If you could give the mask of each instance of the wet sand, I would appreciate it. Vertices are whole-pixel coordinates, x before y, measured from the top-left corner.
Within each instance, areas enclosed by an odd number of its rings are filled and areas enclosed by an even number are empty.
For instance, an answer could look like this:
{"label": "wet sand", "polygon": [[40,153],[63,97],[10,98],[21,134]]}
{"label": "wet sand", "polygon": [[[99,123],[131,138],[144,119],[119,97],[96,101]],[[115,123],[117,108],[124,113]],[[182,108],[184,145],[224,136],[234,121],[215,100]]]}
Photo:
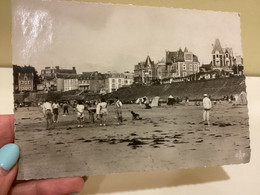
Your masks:
{"label": "wet sand", "polygon": [[[93,175],[99,175],[124,172],[133,172],[155,170],[163,170],[209,166],[245,163],[249,161],[250,157],[250,147],[248,117],[246,106],[233,106],[225,101],[214,106],[210,114],[211,120],[211,126],[198,123],[202,120],[202,106],[196,106],[192,103],[189,105],[163,106],[145,110],[143,106],[131,104],[124,105],[123,114],[124,121],[122,125],[117,125],[116,116],[113,106],[109,106],[108,126],[100,127],[97,120],[95,124],[89,123],[87,111],[85,115],[84,128],[77,128],[76,114],[70,109],[70,115],[63,116],[60,109],[59,120],[54,130],[46,130],[46,122],[40,108],[35,107],[25,108],[20,108],[15,112],[16,134],[16,143],[21,147],[21,155],[19,163],[19,168],[18,179],[34,179],[55,177]],[[131,109],[142,117],[142,120],[132,120]]]}

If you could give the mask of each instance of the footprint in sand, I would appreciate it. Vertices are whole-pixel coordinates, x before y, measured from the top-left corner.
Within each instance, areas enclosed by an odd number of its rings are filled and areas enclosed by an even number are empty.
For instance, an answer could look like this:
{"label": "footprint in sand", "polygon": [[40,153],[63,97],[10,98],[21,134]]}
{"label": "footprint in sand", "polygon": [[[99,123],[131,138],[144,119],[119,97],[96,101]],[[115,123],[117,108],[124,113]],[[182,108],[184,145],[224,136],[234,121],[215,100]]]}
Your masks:
{"label": "footprint in sand", "polygon": [[154,148],[161,148],[159,146],[155,145],[150,145]]}
{"label": "footprint in sand", "polygon": [[62,142],[56,142],[58,143],[54,143],[57,144],[66,144]]}
{"label": "footprint in sand", "polygon": [[110,141],[109,144],[116,144],[116,142],[114,141]]}
{"label": "footprint in sand", "polygon": [[78,138],[80,139],[75,139],[81,141],[82,140],[86,140],[83,138]]}
{"label": "footprint in sand", "polygon": [[164,132],[161,130],[155,130],[152,132]]}

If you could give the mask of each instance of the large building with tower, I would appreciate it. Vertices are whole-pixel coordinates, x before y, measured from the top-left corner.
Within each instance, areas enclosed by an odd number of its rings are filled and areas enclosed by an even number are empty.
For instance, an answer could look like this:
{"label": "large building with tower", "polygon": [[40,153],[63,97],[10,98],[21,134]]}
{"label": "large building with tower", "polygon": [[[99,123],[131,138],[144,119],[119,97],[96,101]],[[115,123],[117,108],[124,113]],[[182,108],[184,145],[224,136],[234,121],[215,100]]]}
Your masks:
{"label": "large building with tower", "polygon": [[166,64],[167,76],[170,77],[174,78],[185,77],[190,75],[195,74],[199,72],[199,68],[200,64],[198,60],[198,57],[191,52],[186,48],[185,48],[183,52],[181,48],[179,50],[175,51],[166,51]]}
{"label": "large building with tower", "polygon": [[226,47],[227,48],[222,48],[220,43],[219,39],[216,39],[214,45],[213,44],[212,57],[212,63],[213,69],[220,69],[220,70],[229,68],[231,69],[234,63],[234,59],[233,52],[232,48]]}

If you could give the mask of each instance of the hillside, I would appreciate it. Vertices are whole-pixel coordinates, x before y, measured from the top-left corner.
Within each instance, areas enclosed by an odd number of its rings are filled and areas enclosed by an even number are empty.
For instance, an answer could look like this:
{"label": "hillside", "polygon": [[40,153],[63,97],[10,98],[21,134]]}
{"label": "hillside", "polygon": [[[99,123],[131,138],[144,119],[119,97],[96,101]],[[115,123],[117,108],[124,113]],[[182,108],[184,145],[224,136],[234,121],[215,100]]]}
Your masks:
{"label": "hillside", "polygon": [[174,97],[184,98],[187,96],[191,100],[198,100],[202,99],[203,95],[205,93],[210,95],[212,99],[221,99],[225,95],[233,95],[238,94],[246,90],[245,79],[244,75],[239,77],[233,77],[225,78],[210,80],[199,81],[189,82],[183,82],[168,84],[152,86],[143,86],[119,89],[118,91],[106,95],[106,99],[111,99],[117,96],[124,102],[135,100],[140,97],[146,96],[149,98],[156,96],[166,99],[170,94]]}

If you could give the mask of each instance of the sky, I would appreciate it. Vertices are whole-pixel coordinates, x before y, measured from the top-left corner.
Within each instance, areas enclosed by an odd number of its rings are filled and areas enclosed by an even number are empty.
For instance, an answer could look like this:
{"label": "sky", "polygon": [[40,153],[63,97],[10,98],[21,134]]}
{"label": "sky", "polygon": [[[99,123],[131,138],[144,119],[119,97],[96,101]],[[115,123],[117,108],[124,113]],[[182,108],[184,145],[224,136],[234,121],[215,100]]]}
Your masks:
{"label": "sky", "polygon": [[45,66],[68,68],[76,67],[77,73],[94,71],[98,71],[104,73],[108,71],[117,72],[133,71],[134,67],[137,63],[146,59],[148,54],[155,63],[165,57],[165,51],[177,51],[180,47],[183,51],[185,47],[191,52],[198,56],[200,63],[210,63],[211,59],[212,45],[217,37],[219,39],[222,47],[232,47],[234,55],[242,55],[240,20],[239,14],[232,12],[223,12],[192,10],[184,9],[151,7],[127,5],[119,5],[66,1],[44,0],[46,1],[34,0],[12,0],[12,46],[13,64],[20,65],[30,65],[36,67],[39,73]]}

